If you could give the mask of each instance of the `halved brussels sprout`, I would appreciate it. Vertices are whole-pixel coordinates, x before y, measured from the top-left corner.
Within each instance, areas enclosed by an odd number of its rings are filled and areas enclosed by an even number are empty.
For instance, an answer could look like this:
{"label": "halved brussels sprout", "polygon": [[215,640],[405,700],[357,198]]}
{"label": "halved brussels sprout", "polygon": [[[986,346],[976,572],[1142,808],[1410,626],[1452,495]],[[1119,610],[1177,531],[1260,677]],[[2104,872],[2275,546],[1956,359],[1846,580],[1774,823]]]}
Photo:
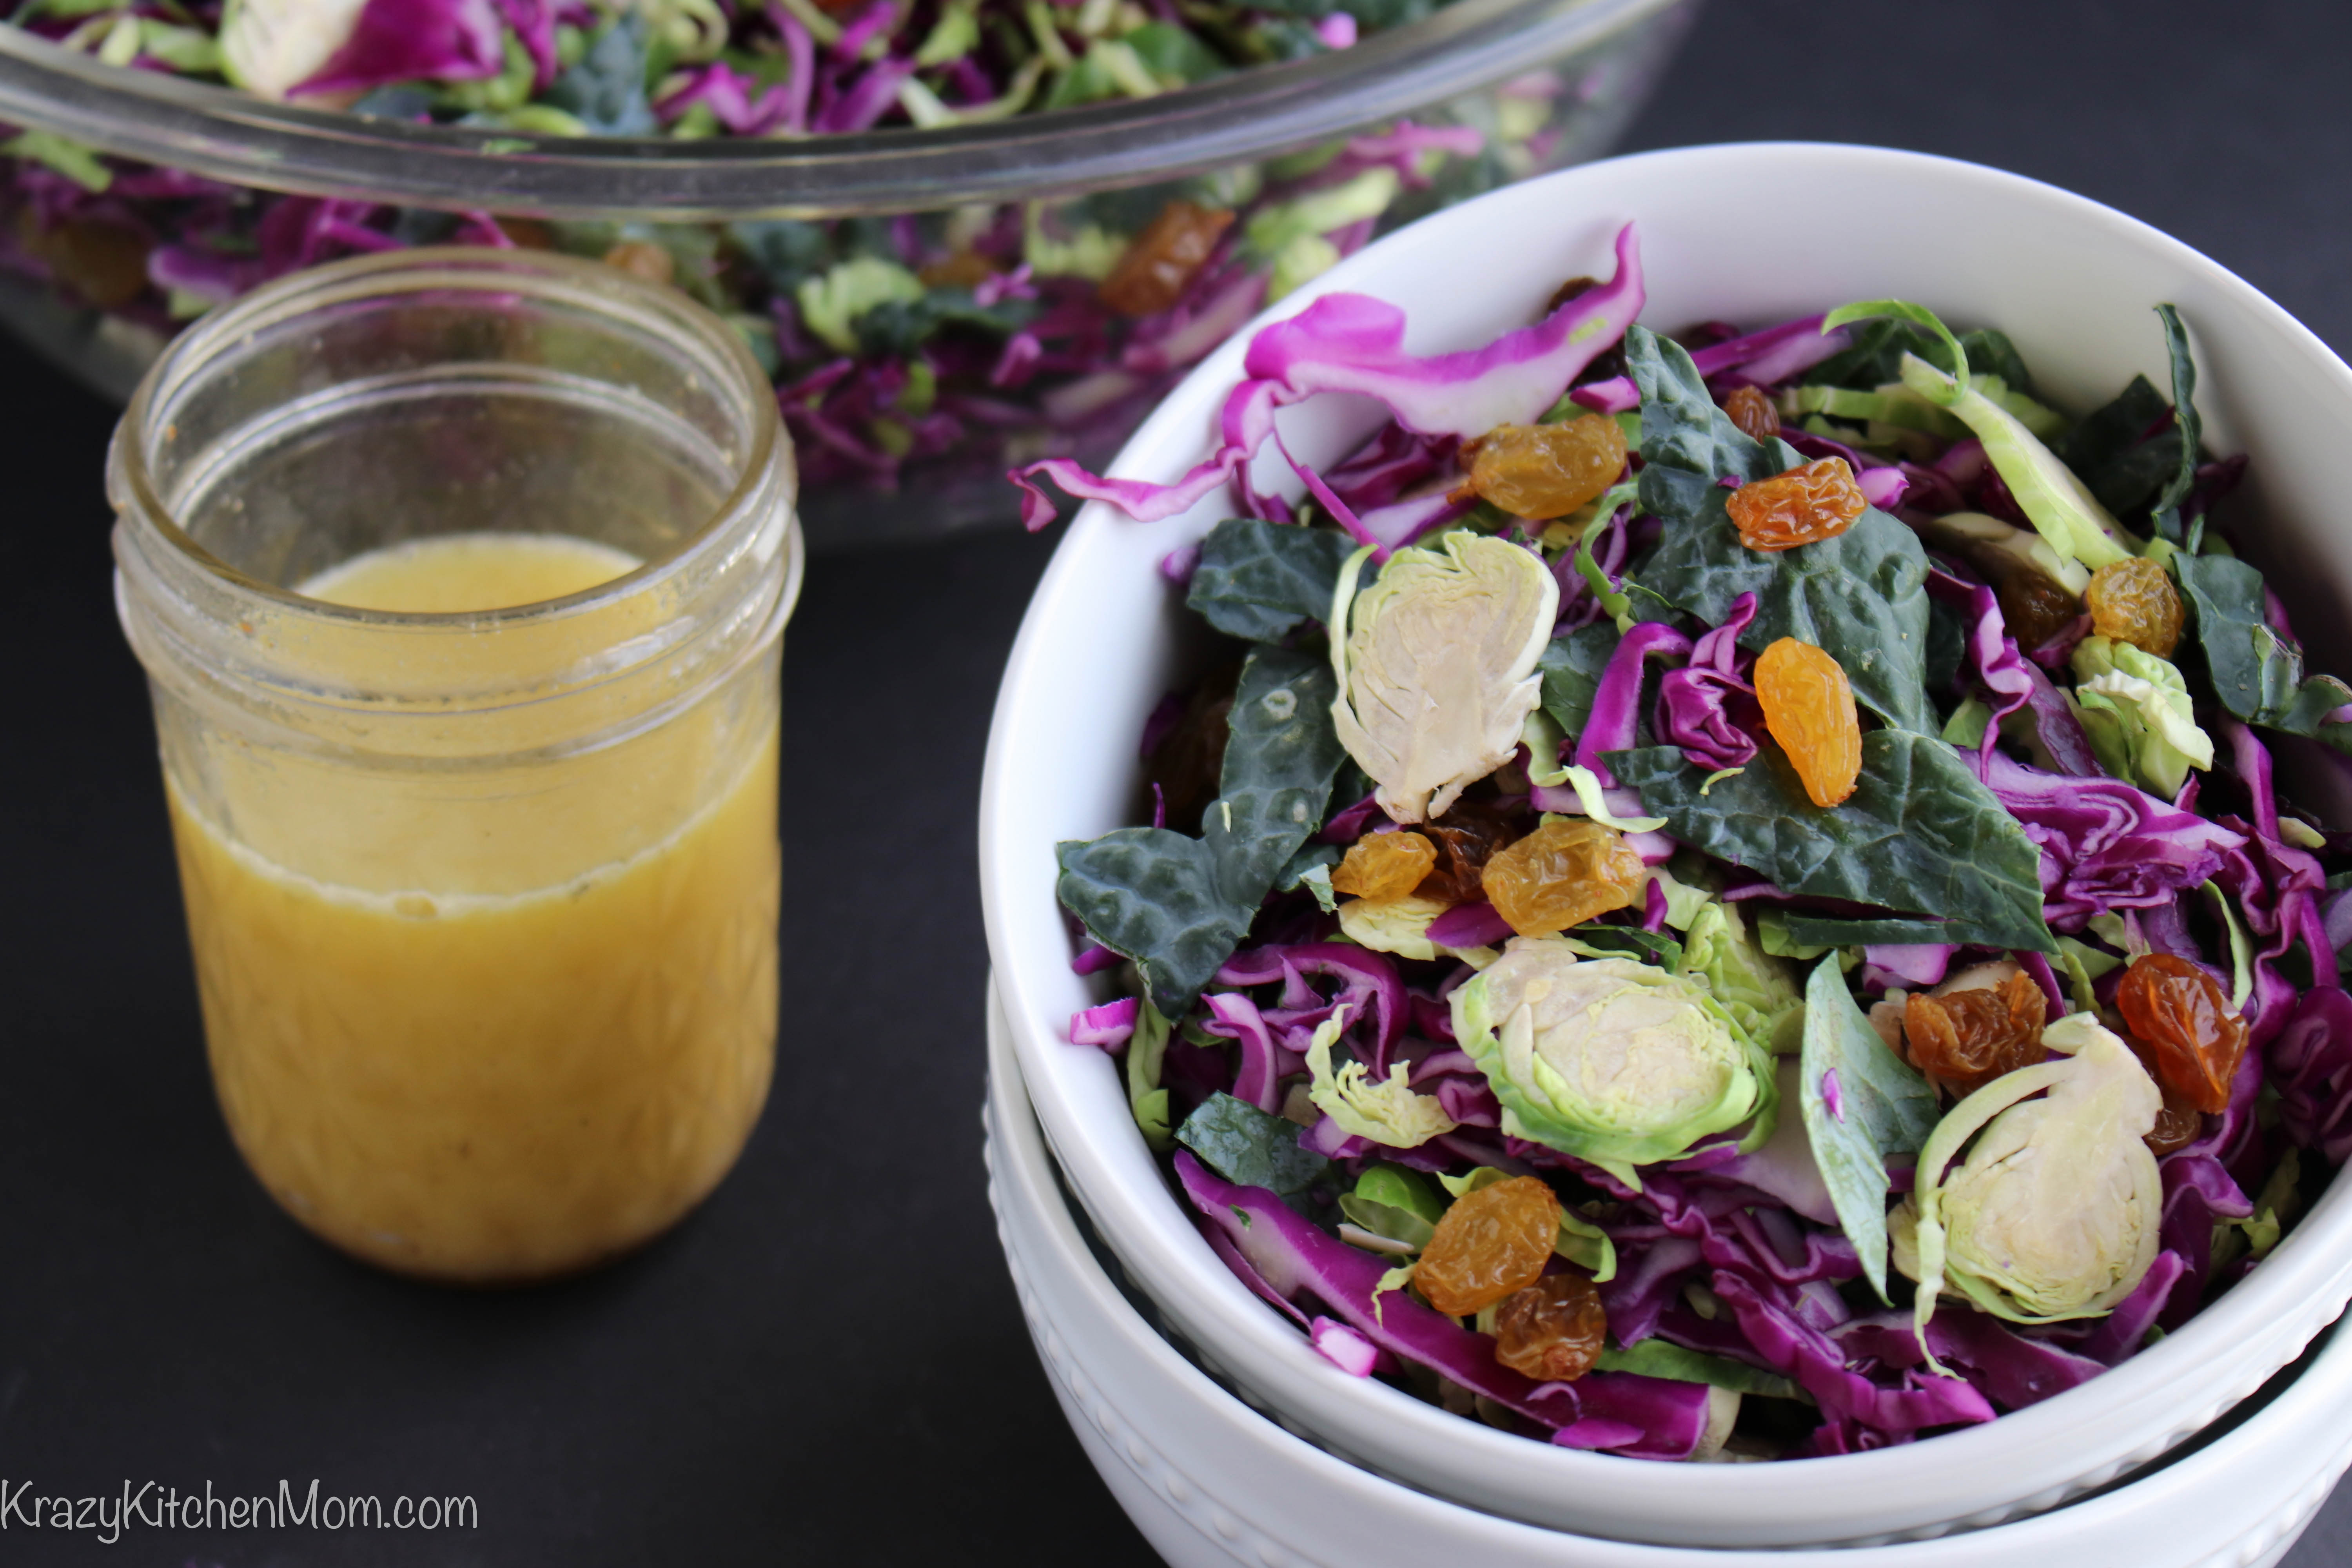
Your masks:
{"label": "halved brussels sprout", "polygon": [[1778,1099],[1770,1058],[1703,988],[1685,978],[1622,957],[1580,960],[1570,942],[1559,937],[1517,937],[1507,943],[1501,957],[1452,995],[1455,1037],[1480,1067],[1501,1104],[1504,1131],[1591,1162],[1637,1187],[1633,1167],[1680,1157],[1700,1140],[1754,1120],[1742,1148],[1759,1147],[1771,1132]]}
{"label": "halved brussels sprout", "polygon": [[[1920,1153],[1914,1193],[1888,1219],[1896,1268],[1918,1283],[1915,1320],[1923,1332],[1943,1291],[1960,1296],[1990,1313],[2015,1322],[2039,1323],[2104,1315],[2130,1295],[2158,1255],[2162,1189],[2155,1159],[2143,1141],[2161,1107],[2161,1093],[2129,1047],[2088,1014],[2076,1012],[2048,1026],[2042,1044],[2067,1056],[2005,1075],[1965,1098],[1944,1117]],[[1949,1169],[1965,1144],[1966,1162]]]}
{"label": "halved brussels sprout", "polygon": [[1392,819],[1409,824],[1444,814],[1465,787],[1510,761],[1541,691],[1535,669],[1556,619],[1559,588],[1537,553],[1499,539],[1454,532],[1430,546],[1397,550],[1371,587],[1355,595],[1356,563],[1343,568],[1330,621],[1332,659],[1339,690],[1331,710],[1339,740],[1375,784],[1376,798]]}

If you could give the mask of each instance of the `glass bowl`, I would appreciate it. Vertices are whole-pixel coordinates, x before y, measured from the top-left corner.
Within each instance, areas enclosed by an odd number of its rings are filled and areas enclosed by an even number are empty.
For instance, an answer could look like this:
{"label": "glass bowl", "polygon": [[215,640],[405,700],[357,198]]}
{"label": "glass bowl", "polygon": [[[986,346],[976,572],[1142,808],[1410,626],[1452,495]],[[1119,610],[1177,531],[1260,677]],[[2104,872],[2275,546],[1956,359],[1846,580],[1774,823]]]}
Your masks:
{"label": "glass bowl", "polygon": [[[1388,230],[1452,201],[1606,152],[1649,92],[1698,0],[1459,0],[1428,18],[1303,61],[1256,68],[1158,97],[947,128],[786,139],[575,138],[416,123],[276,103],[165,73],[117,67],[0,26],[0,120],[107,153],[104,190],[45,163],[12,157],[0,232],[0,321],[93,388],[120,400],[184,321],[288,269],[368,249],[452,239],[549,246],[667,279],[730,316],[774,377],[803,468],[802,517],[814,549],[906,542],[1016,518],[1007,466],[1054,454],[1104,460],[1183,374],[1263,305]],[[1172,287],[1108,289],[1123,255],[1190,219],[1196,253]],[[859,300],[844,268],[877,260],[926,286],[921,299]]]}

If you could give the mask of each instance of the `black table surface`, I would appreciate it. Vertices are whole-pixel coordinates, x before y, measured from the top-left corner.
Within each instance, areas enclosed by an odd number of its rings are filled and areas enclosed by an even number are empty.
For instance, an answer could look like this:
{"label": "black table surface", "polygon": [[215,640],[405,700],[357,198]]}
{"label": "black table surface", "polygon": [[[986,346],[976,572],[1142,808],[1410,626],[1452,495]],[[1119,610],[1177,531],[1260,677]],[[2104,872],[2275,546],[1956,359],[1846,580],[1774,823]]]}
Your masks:
{"label": "black table surface", "polygon": [[[514,1294],[459,1294],[398,1281],[346,1261],[299,1233],[248,1178],[224,1132],[208,1081],[142,679],[113,621],[100,471],[113,412],[14,346],[0,342],[0,472],[8,475],[0,635],[19,693],[0,749],[0,861],[7,869],[0,1102],[0,1485],[77,1499],[143,1485],[247,1496],[319,1479],[322,1493],[472,1497],[478,1525],[443,1532],[134,1530],[121,1541],[0,1523],[0,1563],[724,1565],[771,1562],[1141,1563],[1152,1561],[1067,1433],[1025,1334],[984,1202],[979,1126],[984,955],[972,854],[978,770],[999,668],[1054,539],[1009,533],[816,563],[787,648],[785,1023],[775,1093],[740,1166],[698,1215],[643,1254],[587,1279]],[[1973,158],[2073,187],[2170,230],[2252,279],[2340,350],[2352,346],[2347,12],[2315,0],[1996,0],[1912,5],[1864,0],[1717,0],[1630,138],[1639,147],[1766,137],[1877,142]],[[2300,1568],[2352,1561],[2352,1494],[2339,1495],[2289,1562]],[[1842,209],[1834,191],[1790,192],[1821,212],[1823,245],[1872,215]]]}

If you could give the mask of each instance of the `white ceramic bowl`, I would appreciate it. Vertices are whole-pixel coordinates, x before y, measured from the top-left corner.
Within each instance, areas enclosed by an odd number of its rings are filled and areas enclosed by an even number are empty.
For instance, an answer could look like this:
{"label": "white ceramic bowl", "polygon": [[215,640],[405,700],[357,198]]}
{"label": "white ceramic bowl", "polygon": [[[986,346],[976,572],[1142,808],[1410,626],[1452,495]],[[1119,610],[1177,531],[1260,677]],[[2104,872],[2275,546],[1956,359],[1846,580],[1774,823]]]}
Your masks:
{"label": "white ceramic bowl", "polygon": [[[1064,1042],[1068,1016],[1101,994],[1070,972],[1073,931],[1055,901],[1053,846],[1139,819],[1133,736],[1202,644],[1155,564],[1223,516],[1221,498],[1150,526],[1091,505],[1072,524],[1033,601],[1007,670],[991,738],[980,825],[982,892],[994,970],[1036,1112],[1080,1199],[1136,1285],[1239,1386],[1319,1443],[1379,1472],[1481,1510],[1586,1534],[1703,1546],[1793,1546],[1934,1534],[2048,1508],[2149,1460],[2215,1418],[2294,1358],[2352,1295],[2352,1190],[2339,1180],[2261,1269],[2178,1333],[2083,1387],[1990,1424],[1902,1447],[1779,1466],[1660,1466],[1551,1447],[1456,1418],[1387,1386],[1339,1375],[1222,1266],[1186,1219],[1132,1125],[1112,1059]],[[1533,316],[1563,276],[1611,271],[1609,239],[1627,218],[1642,224],[1652,323],[1670,328],[1708,317],[1760,324],[1858,298],[1914,298],[1964,326],[1997,323],[2018,342],[2046,395],[2079,414],[2139,373],[2166,384],[2157,301],[2179,304],[2196,344],[2209,444],[2253,459],[2237,516],[2264,516],[2259,556],[2330,663],[2352,584],[2341,514],[2340,433],[2352,426],[2352,371],[2273,303],[2210,260],[2138,222],[2068,193],[1982,167],[1882,149],[1753,143],[1620,158],[1513,187],[1424,220],[1361,252],[1271,314],[1338,289],[1372,293],[1406,308],[1415,353],[1471,346]],[[1123,477],[1171,479],[1209,449],[1216,406],[1239,375],[1246,331],[1198,368],[1141,429],[1112,469]],[[1375,406],[1327,396],[1285,412],[1285,439],[1303,461],[1332,460],[1378,423]]]}
{"label": "white ceramic bowl", "polygon": [[1098,1472],[1153,1547],[1176,1568],[1418,1568],[1455,1562],[1492,1568],[2255,1568],[2283,1560],[2352,1459],[2352,1333],[2339,1331],[2306,1369],[2244,1422],[2198,1451],[2099,1497],[2022,1521],[1940,1540],[1864,1548],[1768,1552],[1645,1546],[1567,1535],[1435,1500],[1341,1462],[1250,1409],[1183,1357],[1142,1318],[1091,1253],[1055,1180],[998,1005],[991,999],[987,1155],[998,1228],[1024,1313],[1059,1403]]}

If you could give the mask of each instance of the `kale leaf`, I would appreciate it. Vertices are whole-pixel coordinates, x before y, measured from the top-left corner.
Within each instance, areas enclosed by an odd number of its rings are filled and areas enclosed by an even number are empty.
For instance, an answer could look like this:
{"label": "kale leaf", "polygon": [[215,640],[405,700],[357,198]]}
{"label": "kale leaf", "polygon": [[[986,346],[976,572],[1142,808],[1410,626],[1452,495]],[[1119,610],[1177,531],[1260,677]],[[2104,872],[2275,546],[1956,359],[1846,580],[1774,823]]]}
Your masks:
{"label": "kale leaf", "polygon": [[593,37],[579,61],[555,79],[540,100],[572,115],[598,135],[645,136],[655,134],[659,127],[648,100],[646,80],[650,30],[645,16],[633,9],[623,13]]}
{"label": "kale leaf", "polygon": [[[1940,1120],[1938,1097],[1917,1071],[1895,1057],[1869,1024],[1848,991],[1839,961],[1832,955],[1816,965],[1807,985],[1798,1097],[1809,1142],[1843,1229],[1853,1244],[1871,1286],[1885,1300],[1887,1156],[1920,1151]],[[1835,1073],[1835,1102],[1830,1100],[1826,1082]]]}
{"label": "kale leaf", "polygon": [[1950,747],[1934,737],[1885,729],[1864,736],[1862,766],[1854,794],[1840,805],[1825,809],[1812,805],[1783,752],[1768,746],[1738,773],[1712,781],[1672,746],[1612,752],[1606,760],[1621,783],[1639,792],[1646,813],[1667,818],[1673,837],[1719,859],[1751,868],[1790,893],[1843,900],[1943,919],[1937,940],[2052,952],[2055,942],[2042,919],[2038,850],[2017,822]]}
{"label": "kale leaf", "polygon": [[1538,660],[1542,708],[1568,737],[1580,735],[1590,718],[1601,678],[1621,637],[1614,625],[1601,618],[1549,643]]}
{"label": "kale leaf", "polygon": [[1293,650],[1261,647],[1244,664],[1231,711],[1219,798],[1204,810],[1201,839],[1163,828],[1127,827],[1089,842],[1067,841],[1056,846],[1059,898],[1099,942],[1139,963],[1155,1006],[1170,1018],[1182,1017],[1200,991],[1247,932],[1260,905],[1293,856],[1323,822],[1334,773],[1343,756],[1328,715],[1337,685],[1327,660]]}
{"label": "kale leaf", "polygon": [[1688,355],[1678,346],[1636,327],[1626,333],[1627,360],[1643,396],[1641,505],[1664,521],[1662,542],[1633,571],[1642,587],[1711,625],[1721,623],[1739,593],[1755,593],[1759,610],[1739,640],[1757,651],[1787,636],[1820,647],[1839,660],[1858,700],[1893,725],[1927,734],[1940,723],[1924,693],[1929,624],[1926,554],[1913,531],[1874,508],[1835,538],[1780,552],[1756,552],[1744,545],[1725,508],[1728,494],[1717,479],[1760,479],[1796,467],[1802,458],[1783,442],[1759,443],[1741,431],[1714,403]]}
{"label": "kale leaf", "polygon": [[1222,1090],[1201,1103],[1176,1130],[1174,1136],[1221,1177],[1237,1185],[1269,1189],[1296,1210],[1310,1212],[1312,1187],[1328,1177],[1331,1167],[1327,1158],[1299,1144],[1299,1124],[1265,1111]]}
{"label": "kale leaf", "polygon": [[1660,545],[1635,568],[1643,585],[1711,625],[1722,622],[1739,593],[1757,595],[1758,613],[1739,637],[1742,645],[1758,651],[1790,636],[1829,652],[1844,670],[1856,700],[1896,728],[1934,734],[1940,723],[1926,695],[1930,635],[1926,553],[1914,531],[1874,507],[1843,534],[1775,553],[1747,549],[1724,508],[1729,491],[1709,486],[1695,516],[1666,516]]}
{"label": "kale leaf", "polygon": [[1336,531],[1243,518],[1222,521],[1203,539],[1185,603],[1218,630],[1244,639],[1272,642],[1309,620],[1320,622],[1328,617],[1340,569],[1357,546],[1348,536]]}
{"label": "kale leaf", "polygon": [[[2352,688],[2331,675],[2305,677],[2302,649],[2269,626],[2264,582],[2260,573],[2245,562],[2228,556],[2174,554],[2173,569],[2195,614],[2197,632],[2217,696],[2227,711],[2240,719],[2300,735],[2319,736],[2333,712],[2352,700]],[[2330,726],[2329,742],[2348,750],[2338,735],[2352,731],[2349,726]]]}

